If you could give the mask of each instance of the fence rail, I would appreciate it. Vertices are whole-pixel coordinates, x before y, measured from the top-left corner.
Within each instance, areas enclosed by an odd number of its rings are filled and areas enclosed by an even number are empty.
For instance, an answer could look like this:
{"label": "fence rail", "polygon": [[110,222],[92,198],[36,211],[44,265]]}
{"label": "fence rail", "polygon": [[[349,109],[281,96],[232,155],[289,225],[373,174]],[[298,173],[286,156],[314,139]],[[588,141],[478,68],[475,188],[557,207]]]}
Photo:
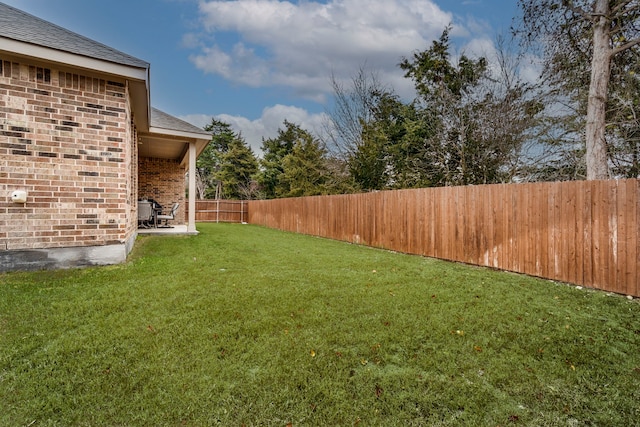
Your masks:
{"label": "fence rail", "polygon": [[640,297],[639,265],[640,261],[640,179],[489,185],[388,191],[350,195],[324,196],[249,202],[248,222],[273,228],[320,236],[409,253],[507,270]]}
{"label": "fence rail", "polygon": [[247,221],[248,215],[248,206],[247,201],[229,200],[196,200],[196,222],[225,222],[242,223]]}

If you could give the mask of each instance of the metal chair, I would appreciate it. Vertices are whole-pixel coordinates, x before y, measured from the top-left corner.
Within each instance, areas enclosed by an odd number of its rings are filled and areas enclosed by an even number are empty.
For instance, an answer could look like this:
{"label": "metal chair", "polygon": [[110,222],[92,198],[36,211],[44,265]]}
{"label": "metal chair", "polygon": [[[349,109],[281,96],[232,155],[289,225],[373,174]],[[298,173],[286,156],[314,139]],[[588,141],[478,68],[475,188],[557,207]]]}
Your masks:
{"label": "metal chair", "polygon": [[170,213],[165,215],[166,214],[160,214],[156,215],[156,220],[160,223],[161,223],[163,219],[165,222],[164,226],[160,226],[160,227],[165,228],[170,228],[172,227],[168,225],[168,220],[173,220],[175,219],[175,215],[180,205],[179,203],[175,203],[172,207]]}
{"label": "metal chair", "polygon": [[145,200],[140,200],[138,203],[138,228],[149,228],[153,226],[154,217],[153,219],[154,214],[151,203]]}

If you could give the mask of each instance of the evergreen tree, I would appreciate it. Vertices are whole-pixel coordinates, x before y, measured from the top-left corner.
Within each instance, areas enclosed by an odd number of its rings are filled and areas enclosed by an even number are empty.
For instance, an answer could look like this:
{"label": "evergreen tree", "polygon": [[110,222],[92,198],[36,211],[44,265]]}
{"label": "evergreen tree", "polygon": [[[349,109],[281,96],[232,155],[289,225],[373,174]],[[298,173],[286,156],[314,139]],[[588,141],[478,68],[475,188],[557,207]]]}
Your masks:
{"label": "evergreen tree", "polygon": [[196,178],[198,191],[200,199],[208,199],[215,198],[219,185],[219,181],[217,175],[220,169],[222,160],[222,155],[227,152],[230,144],[237,137],[229,124],[212,118],[211,123],[205,126],[204,131],[211,132],[212,137],[210,142],[198,158],[196,164],[196,170],[197,174]]}
{"label": "evergreen tree", "polygon": [[264,140],[262,144],[263,157],[260,162],[261,170],[258,179],[263,191],[265,198],[269,199],[279,197],[285,192],[281,186],[281,177],[284,171],[283,166],[283,160],[287,155],[291,153],[295,144],[303,135],[304,131],[294,124],[284,120],[284,129],[278,129],[277,137]]}
{"label": "evergreen tree", "polygon": [[[538,102],[530,98],[531,87],[504,75],[497,78],[489,74],[488,61],[484,58],[472,59],[462,54],[455,64],[450,61],[449,29],[445,29],[439,40],[434,41],[429,49],[414,54],[412,60],[404,59],[399,66],[405,71],[405,76],[413,80],[419,96],[416,103],[417,112],[407,123],[412,131],[410,141],[415,138],[422,139],[422,144],[414,145],[407,155],[412,165],[420,174],[419,178],[411,177],[418,185],[464,185],[503,182],[513,178],[508,168],[526,140],[528,129],[535,124],[541,109]],[[503,85],[495,85],[498,79],[505,80]]]}
{"label": "evergreen tree", "polygon": [[326,194],[333,194],[353,191],[353,186],[344,164],[341,160],[329,156],[323,143],[298,125],[285,120],[283,129],[279,129],[277,136],[263,141],[263,157],[261,161],[261,171],[258,179],[266,198],[293,197]]}
{"label": "evergreen tree", "polygon": [[230,141],[226,148],[226,152],[221,153],[220,160],[220,168],[216,175],[221,184],[222,190],[222,197],[226,199],[254,199],[256,186],[254,185],[255,177],[258,171],[258,162],[254,154],[251,149],[240,135],[236,135],[236,137]]}
{"label": "evergreen tree", "polygon": [[333,193],[329,187],[329,173],[326,162],[326,151],[321,145],[319,141],[303,130],[302,133],[296,141],[290,153],[285,156],[282,163],[283,169],[280,182],[281,184],[280,188],[284,197],[295,197],[328,194]]}
{"label": "evergreen tree", "polygon": [[212,139],[197,161],[198,185],[201,198],[249,199],[255,197],[254,177],[258,170],[258,161],[250,148],[245,142],[241,135],[233,131],[230,124],[212,118],[212,122],[203,129],[212,133]]}

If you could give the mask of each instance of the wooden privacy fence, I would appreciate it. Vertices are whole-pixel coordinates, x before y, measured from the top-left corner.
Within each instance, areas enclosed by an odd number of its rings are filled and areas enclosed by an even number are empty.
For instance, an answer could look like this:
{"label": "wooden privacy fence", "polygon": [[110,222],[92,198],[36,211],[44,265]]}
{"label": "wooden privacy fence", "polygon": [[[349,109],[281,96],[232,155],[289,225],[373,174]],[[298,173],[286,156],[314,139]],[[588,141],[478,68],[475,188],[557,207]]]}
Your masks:
{"label": "wooden privacy fence", "polygon": [[247,201],[231,200],[196,200],[196,222],[225,222],[242,223],[247,221],[247,216],[248,206]]}
{"label": "wooden privacy fence", "polygon": [[330,238],[403,252],[507,270],[640,297],[639,265],[640,261],[640,180],[624,180],[512,184],[433,188],[377,192],[362,194],[312,197],[249,202],[248,223]]}

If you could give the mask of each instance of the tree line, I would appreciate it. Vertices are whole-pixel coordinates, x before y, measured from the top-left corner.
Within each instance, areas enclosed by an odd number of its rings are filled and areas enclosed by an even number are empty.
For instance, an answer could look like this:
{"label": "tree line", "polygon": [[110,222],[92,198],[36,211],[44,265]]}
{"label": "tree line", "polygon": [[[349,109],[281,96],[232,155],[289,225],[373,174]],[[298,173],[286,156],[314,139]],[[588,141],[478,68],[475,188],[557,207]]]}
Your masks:
{"label": "tree line", "polygon": [[[419,187],[555,180],[625,178],[640,178],[640,82],[639,78],[640,4],[637,0],[518,0],[522,14],[512,29],[513,38],[497,38],[495,57],[472,57],[452,52],[449,27],[427,48],[402,59],[398,65],[415,88],[415,99],[407,102],[377,78],[376,72],[361,67],[347,84],[331,78],[335,101],[322,135],[316,135],[287,120],[274,138],[262,139],[262,158],[255,156],[240,134],[233,131],[230,125],[215,119],[204,129],[212,133],[212,141],[198,160],[198,191],[201,198],[245,199],[291,197]],[[527,56],[533,53],[542,59],[542,72],[536,81],[522,78]]]}

